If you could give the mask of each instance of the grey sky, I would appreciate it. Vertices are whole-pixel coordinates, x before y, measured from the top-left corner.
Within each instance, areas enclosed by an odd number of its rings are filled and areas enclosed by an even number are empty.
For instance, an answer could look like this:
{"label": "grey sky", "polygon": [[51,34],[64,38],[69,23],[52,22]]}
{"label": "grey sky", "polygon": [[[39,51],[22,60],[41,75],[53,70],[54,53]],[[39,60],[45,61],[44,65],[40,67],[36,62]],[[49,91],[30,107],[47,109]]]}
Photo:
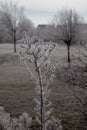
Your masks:
{"label": "grey sky", "polygon": [[63,8],[71,8],[76,10],[79,14],[85,18],[86,21],[87,19],[87,0],[0,0],[1,1],[13,1],[26,8],[26,11],[27,17],[31,19],[35,25],[40,24],[46,24],[50,22],[57,11],[57,10],[61,10]]}

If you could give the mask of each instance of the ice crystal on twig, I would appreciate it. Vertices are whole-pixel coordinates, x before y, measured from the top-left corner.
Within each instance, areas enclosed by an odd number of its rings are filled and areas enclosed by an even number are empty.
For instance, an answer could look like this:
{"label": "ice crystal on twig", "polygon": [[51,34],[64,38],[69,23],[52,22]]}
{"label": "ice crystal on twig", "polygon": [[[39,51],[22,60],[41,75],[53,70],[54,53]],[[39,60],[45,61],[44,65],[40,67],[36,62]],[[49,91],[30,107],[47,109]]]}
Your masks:
{"label": "ice crystal on twig", "polygon": [[23,62],[27,70],[30,74],[32,78],[36,80],[36,91],[37,97],[35,99],[36,107],[35,105],[36,118],[37,120],[40,124],[40,130],[46,130],[48,119],[49,121],[52,113],[53,108],[51,106],[52,103],[48,99],[51,92],[51,88],[50,90],[49,86],[53,80],[53,79],[55,75],[55,70],[56,66],[59,61],[58,59],[53,66],[52,64],[51,66],[50,61],[50,56],[52,51],[56,48],[56,44],[51,42],[45,42],[41,39],[37,37],[29,38],[30,37],[26,35],[25,38],[24,43],[26,43],[29,45],[26,47],[22,47],[23,49],[23,51],[21,51],[21,55],[23,59]]}

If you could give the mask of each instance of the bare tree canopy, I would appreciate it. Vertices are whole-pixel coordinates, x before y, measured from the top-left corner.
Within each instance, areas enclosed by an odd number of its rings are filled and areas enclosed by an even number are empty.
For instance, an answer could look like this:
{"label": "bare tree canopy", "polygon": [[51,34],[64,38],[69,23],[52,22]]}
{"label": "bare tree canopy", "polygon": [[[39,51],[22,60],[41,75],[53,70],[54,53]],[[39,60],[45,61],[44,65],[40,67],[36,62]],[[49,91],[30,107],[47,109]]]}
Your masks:
{"label": "bare tree canopy", "polygon": [[19,29],[18,33],[19,35],[19,39],[20,39],[24,36],[25,32],[31,37],[34,35],[35,29],[35,28],[31,20],[26,18],[24,15],[19,23]]}
{"label": "bare tree canopy", "polygon": [[13,39],[14,45],[14,52],[16,52],[16,39],[17,41],[16,37],[16,33],[18,29],[18,25],[23,15],[24,10],[23,7],[19,7],[17,4],[10,2],[11,3],[7,3],[1,4],[0,8],[1,12],[1,21],[5,26],[8,32]]}
{"label": "bare tree canopy", "polygon": [[82,22],[80,17],[77,13],[77,12],[71,9],[67,9],[63,10],[59,13],[56,14],[54,19],[54,23],[57,29],[58,35],[58,41],[61,41],[67,45],[68,60],[69,66],[70,64],[70,59],[71,61],[70,56],[70,47],[72,44],[76,44],[79,38],[79,29],[80,25]]}

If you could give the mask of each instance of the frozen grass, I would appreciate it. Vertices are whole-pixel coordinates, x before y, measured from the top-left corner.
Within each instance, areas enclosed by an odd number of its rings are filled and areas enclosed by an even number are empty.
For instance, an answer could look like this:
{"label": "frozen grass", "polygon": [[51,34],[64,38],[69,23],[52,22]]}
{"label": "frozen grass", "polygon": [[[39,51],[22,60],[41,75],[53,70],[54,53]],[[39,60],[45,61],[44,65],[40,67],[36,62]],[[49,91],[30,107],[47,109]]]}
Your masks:
{"label": "frozen grass", "polygon": [[[30,76],[26,71],[18,55],[13,53],[13,45],[5,44],[1,45],[0,46],[0,106],[4,106],[7,112],[10,112],[12,116],[17,116],[23,112],[25,111],[29,113],[30,115],[34,115],[33,106],[34,108],[34,102],[33,100],[35,95],[34,90],[34,83],[30,78]],[[67,128],[67,130],[75,130],[75,129],[78,125],[78,118],[79,120],[78,109],[76,103],[77,102],[75,97],[74,94],[74,88],[72,91],[72,86],[62,83],[57,80],[56,79],[52,85],[51,84],[52,90],[51,99],[53,102],[54,112],[53,110],[54,115],[59,117],[61,118],[63,122],[64,128]],[[66,51],[63,50],[66,50],[62,47],[60,47],[59,52],[57,48],[55,52],[53,52],[53,56],[57,56],[58,53],[58,56],[66,56]],[[78,95],[79,93],[79,87],[78,89]],[[62,54],[61,52],[62,50]]]}

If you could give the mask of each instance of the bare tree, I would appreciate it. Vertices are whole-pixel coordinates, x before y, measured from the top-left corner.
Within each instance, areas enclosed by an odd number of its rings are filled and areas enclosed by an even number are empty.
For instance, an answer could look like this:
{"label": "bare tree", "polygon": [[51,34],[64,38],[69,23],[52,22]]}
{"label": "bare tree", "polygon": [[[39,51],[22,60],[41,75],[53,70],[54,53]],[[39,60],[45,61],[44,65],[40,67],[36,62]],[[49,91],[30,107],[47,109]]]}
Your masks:
{"label": "bare tree", "polygon": [[33,36],[35,32],[35,28],[31,20],[26,18],[25,16],[23,17],[22,17],[21,21],[19,22],[19,26],[18,35],[20,40],[23,36],[24,36],[25,32],[31,37]]}
{"label": "bare tree", "polygon": [[1,4],[0,8],[1,6],[0,10],[1,8],[1,21],[5,26],[9,34],[13,39],[14,45],[14,52],[16,52],[16,44],[17,38],[16,33],[18,29],[18,24],[20,20],[23,15],[23,8],[18,6],[14,3],[10,2],[12,3],[9,3]]}
{"label": "bare tree", "polygon": [[62,11],[58,14],[58,12],[56,16],[55,14],[54,22],[56,26],[58,34],[58,41],[61,41],[67,45],[67,49],[68,63],[70,67],[71,58],[70,57],[70,47],[72,44],[76,44],[78,40],[79,36],[78,38],[79,31],[79,27],[81,22],[81,20],[79,16],[75,11],[71,9],[69,10],[66,9]]}

